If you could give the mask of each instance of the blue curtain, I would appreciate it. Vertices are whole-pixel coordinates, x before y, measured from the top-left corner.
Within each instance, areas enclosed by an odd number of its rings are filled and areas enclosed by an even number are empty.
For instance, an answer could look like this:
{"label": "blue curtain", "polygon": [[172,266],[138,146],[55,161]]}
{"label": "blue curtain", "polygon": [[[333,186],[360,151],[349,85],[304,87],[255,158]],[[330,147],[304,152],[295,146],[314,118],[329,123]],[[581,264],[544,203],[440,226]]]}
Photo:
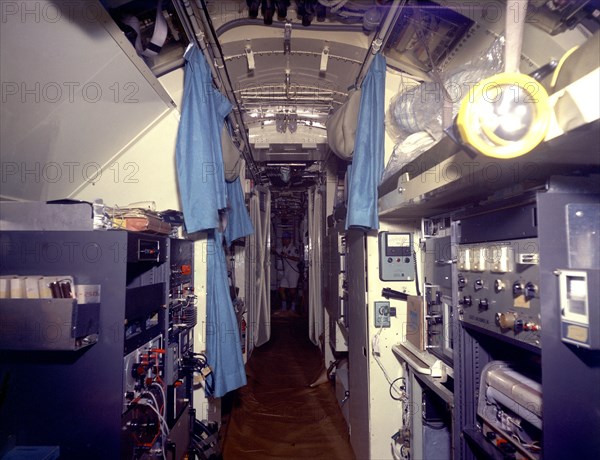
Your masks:
{"label": "blue curtain", "polygon": [[252,223],[245,204],[244,196],[239,176],[235,181],[226,183],[229,206],[228,211],[228,222],[224,233],[227,244],[229,245],[236,240],[254,233]]}
{"label": "blue curtain", "polygon": [[185,55],[186,61],[183,103],[176,147],[176,161],[179,190],[187,233],[208,231],[207,266],[207,319],[206,332],[207,336],[206,351],[214,382],[213,397],[218,397],[245,384],[246,380],[237,320],[231,301],[223,245],[223,235],[217,231],[219,227],[219,211],[227,206],[225,177],[221,143],[221,135],[224,119],[231,110],[231,103],[213,87],[210,69],[201,51],[196,46],[190,46]]}
{"label": "blue curtain", "polygon": [[352,167],[349,171],[348,192],[348,206],[346,228],[356,227],[366,229],[375,229],[379,228],[377,200],[378,196],[377,188],[383,172],[384,152],[384,127],[385,109],[384,102],[386,63],[384,56],[377,53],[363,82],[360,107],[356,132],[355,147],[352,163]]}
{"label": "blue curtain", "polygon": [[241,345],[236,316],[233,307],[229,291],[226,262],[222,244],[223,240],[223,234],[214,230],[209,232],[207,252],[208,265],[207,270],[207,300],[206,353],[208,362],[213,371],[214,391],[212,396],[220,397],[228,392],[246,384],[246,375],[241,350]]}
{"label": "blue curtain", "polygon": [[195,46],[191,46],[185,53],[186,64],[185,73],[183,103],[176,147],[176,158],[179,190],[187,233],[217,228],[219,224],[218,210],[226,207],[226,194],[221,142],[221,132],[225,118],[230,111],[232,106],[228,99],[213,87],[210,69],[201,51]]}

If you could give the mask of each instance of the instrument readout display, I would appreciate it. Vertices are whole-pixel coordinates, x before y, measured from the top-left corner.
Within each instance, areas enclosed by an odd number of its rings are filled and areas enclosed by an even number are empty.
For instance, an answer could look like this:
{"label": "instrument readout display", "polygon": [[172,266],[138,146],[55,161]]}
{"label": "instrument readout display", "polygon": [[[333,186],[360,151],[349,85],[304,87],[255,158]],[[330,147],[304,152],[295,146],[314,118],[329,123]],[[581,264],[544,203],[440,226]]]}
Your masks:
{"label": "instrument readout display", "polygon": [[415,275],[414,252],[412,246],[412,236],[410,233],[388,232],[380,232],[379,237],[380,280],[385,281],[411,281],[415,279]]}

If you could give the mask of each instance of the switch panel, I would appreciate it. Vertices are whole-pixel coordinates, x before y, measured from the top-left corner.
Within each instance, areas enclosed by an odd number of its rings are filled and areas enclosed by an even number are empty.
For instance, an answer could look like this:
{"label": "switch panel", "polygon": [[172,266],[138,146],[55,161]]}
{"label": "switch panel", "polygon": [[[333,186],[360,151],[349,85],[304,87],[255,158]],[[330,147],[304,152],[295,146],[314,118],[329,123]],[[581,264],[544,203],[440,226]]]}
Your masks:
{"label": "switch panel", "polygon": [[459,245],[459,258],[457,279],[459,312],[459,318],[464,324],[496,334],[508,339],[526,343],[536,348],[540,348],[540,313],[541,307],[539,295],[539,265],[535,262],[539,260],[538,241],[534,238],[519,239]]}
{"label": "switch panel", "polygon": [[386,327],[391,327],[390,320],[390,301],[374,301],[375,307],[375,327],[379,328]]}

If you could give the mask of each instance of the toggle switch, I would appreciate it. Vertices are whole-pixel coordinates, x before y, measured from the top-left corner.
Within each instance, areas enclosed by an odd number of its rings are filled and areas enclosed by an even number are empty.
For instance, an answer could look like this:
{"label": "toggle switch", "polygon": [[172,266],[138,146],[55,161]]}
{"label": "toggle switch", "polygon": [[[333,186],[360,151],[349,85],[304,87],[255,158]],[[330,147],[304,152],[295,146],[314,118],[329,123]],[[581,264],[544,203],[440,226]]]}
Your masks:
{"label": "toggle switch", "polygon": [[472,297],[469,295],[465,296],[464,295],[462,300],[459,300],[459,304],[468,307],[472,306]]}
{"label": "toggle switch", "polygon": [[488,310],[489,306],[489,302],[487,298],[482,298],[484,299],[480,299],[478,303],[478,308],[483,311],[484,311]]}

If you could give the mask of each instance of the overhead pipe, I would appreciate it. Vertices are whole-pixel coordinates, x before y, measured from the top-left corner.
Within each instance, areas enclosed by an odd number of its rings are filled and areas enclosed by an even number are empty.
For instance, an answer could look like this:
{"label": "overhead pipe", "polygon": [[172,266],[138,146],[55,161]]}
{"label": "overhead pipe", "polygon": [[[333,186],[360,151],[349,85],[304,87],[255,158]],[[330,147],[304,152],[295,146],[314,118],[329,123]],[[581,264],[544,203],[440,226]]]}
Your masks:
{"label": "overhead pipe", "polygon": [[[245,26],[262,26],[264,22],[258,19],[243,18],[229,21],[219,27],[216,31],[217,36],[220,36],[232,29]],[[363,29],[362,25],[351,25],[345,24],[341,25],[325,24],[311,24],[310,30],[319,31],[333,31],[362,32]],[[285,23],[279,23],[275,22],[269,27],[284,29],[285,27]]]}
{"label": "overhead pipe", "polygon": [[[263,179],[259,170],[254,160],[251,147],[242,116],[242,110],[235,95],[233,87],[225,62],[224,54],[220,46],[216,32],[210,20],[207,6],[205,0],[196,0],[196,3],[203,13],[200,19],[203,25],[204,30],[210,31],[212,37],[211,46],[211,50],[207,51],[211,58],[208,62],[212,69],[218,74],[221,84],[221,88],[225,93],[227,97],[234,105],[234,109],[228,116],[228,118],[241,138],[241,152],[253,179],[255,183],[263,183]],[[221,76],[221,72],[216,69],[217,66],[215,60],[215,56],[219,56],[223,64],[222,68],[225,75],[225,79]]]}
{"label": "overhead pipe", "polygon": [[508,0],[506,6],[505,39],[505,58],[504,71],[507,73],[519,73],[524,28],[525,24],[528,0]]}
{"label": "overhead pipe", "polygon": [[[190,19],[196,16],[191,8],[189,1],[183,0],[183,2],[179,0],[174,0],[173,4],[181,21],[187,36],[191,38],[195,45],[199,47],[209,62],[209,58],[204,40],[204,34],[197,26],[196,22]],[[218,77],[214,68],[211,65],[210,68],[213,79],[218,81]]]}
{"label": "overhead pipe", "polygon": [[223,80],[215,65],[214,58],[205,41],[205,34],[199,26],[199,23],[206,24],[201,18],[197,18],[193,8],[188,0],[174,0],[173,4],[178,14],[182,21],[182,24],[187,34],[203,53],[210,69],[212,78],[220,92],[224,91],[228,94],[228,98],[236,103],[237,111],[233,110],[228,116],[228,119],[240,135],[240,148],[242,156],[246,162],[252,178],[257,183],[262,182],[260,175],[253,158],[248,137],[241,119],[241,110],[233,93],[231,83],[228,76],[229,90],[225,85]]}
{"label": "overhead pipe", "polygon": [[389,10],[384,22],[372,40],[367,56],[360,69],[354,85],[355,88],[360,88],[361,84],[365,77],[376,54],[385,46],[393,28],[407,0],[394,0],[394,1]]}

